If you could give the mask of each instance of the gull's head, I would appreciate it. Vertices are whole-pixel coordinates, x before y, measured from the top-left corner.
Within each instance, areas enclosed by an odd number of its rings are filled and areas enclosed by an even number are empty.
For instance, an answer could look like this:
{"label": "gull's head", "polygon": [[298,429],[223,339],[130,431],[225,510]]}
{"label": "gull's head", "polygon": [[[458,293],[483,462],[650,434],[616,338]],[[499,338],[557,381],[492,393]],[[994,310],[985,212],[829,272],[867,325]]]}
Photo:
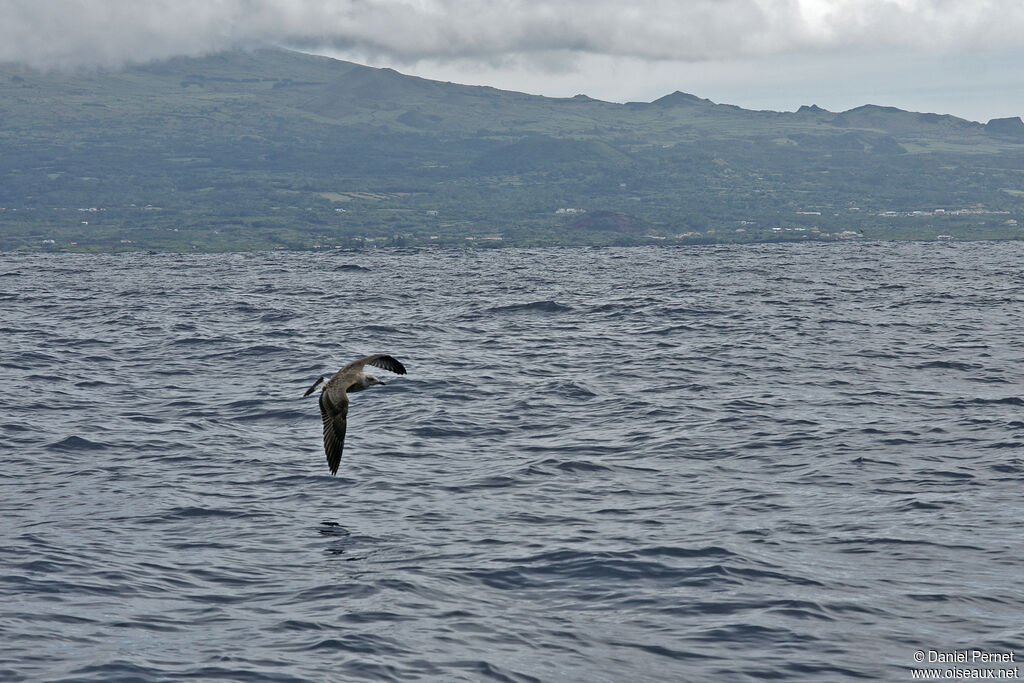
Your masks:
{"label": "gull's head", "polygon": [[368,388],[369,387],[375,385],[385,385],[385,382],[374,376],[370,375],[365,375],[364,386]]}

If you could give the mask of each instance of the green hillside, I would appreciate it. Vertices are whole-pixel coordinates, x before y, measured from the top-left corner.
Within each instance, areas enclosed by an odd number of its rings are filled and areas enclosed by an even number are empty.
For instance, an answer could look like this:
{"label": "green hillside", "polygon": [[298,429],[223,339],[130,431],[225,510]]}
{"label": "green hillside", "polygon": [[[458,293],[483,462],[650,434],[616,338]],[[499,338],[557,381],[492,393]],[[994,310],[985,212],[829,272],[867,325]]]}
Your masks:
{"label": "green hillside", "polygon": [[391,244],[609,244],[817,239],[931,239],[944,234],[967,240],[1024,237],[1024,125],[1019,118],[981,123],[869,105],[837,114],[810,105],[789,113],[749,111],[677,92],[650,103],[609,104],[582,96],[560,99],[438,82],[300,53],[271,49],[174,60],[114,73],[45,74],[9,64],[0,68],[0,249],[199,249],[302,248]]}

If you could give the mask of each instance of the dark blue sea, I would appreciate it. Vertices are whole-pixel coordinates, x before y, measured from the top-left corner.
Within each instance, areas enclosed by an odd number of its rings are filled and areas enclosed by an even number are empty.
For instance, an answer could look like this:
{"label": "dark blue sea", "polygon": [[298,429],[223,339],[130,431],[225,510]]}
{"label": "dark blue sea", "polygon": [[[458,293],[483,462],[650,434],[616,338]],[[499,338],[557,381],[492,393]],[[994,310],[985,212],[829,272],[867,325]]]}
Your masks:
{"label": "dark blue sea", "polygon": [[[873,243],[525,250],[390,250],[202,255],[0,255],[0,679],[16,681],[786,681],[909,680],[928,652],[1024,653],[1024,242],[1005,243]],[[301,396],[315,378],[377,351],[396,356],[409,371],[352,397],[340,476],[328,475],[316,399]]]}

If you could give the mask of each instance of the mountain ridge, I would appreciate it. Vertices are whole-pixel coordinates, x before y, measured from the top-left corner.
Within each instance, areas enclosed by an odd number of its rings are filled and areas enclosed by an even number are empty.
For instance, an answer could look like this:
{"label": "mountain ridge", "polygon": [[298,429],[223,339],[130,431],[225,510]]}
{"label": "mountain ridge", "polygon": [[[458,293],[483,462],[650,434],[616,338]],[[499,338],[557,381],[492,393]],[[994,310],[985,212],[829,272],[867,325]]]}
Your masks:
{"label": "mountain ridge", "polygon": [[[824,113],[835,115],[854,114],[864,111],[895,114],[914,114],[924,117],[938,117],[948,120],[954,120],[982,126],[995,122],[1018,121],[1024,126],[1024,121],[1019,117],[994,118],[985,123],[947,114],[931,112],[918,112],[893,106],[866,103],[847,110],[834,111],[814,105],[800,105],[795,112],[766,109],[748,109],[729,103],[719,103],[692,93],[677,90],[647,102],[633,101],[622,103],[594,98],[584,93],[569,97],[555,97],[498,88],[486,85],[471,85],[405,74],[391,67],[374,67],[329,57],[279,48],[260,48],[250,51],[234,51],[215,53],[214,57],[229,57],[238,54],[266,52],[272,54],[306,57],[315,60],[324,60],[333,65],[342,65],[352,71],[359,71],[366,74],[376,74],[402,80],[406,83],[418,83],[489,91],[508,95],[558,101],[594,102],[616,106],[645,106],[649,105],[664,106],[693,105],[697,104],[729,107],[748,112],[758,112],[784,114],[805,112]],[[128,67],[146,70],[148,66]]]}
{"label": "mountain ridge", "polygon": [[[426,79],[325,57],[271,48],[185,58],[93,74],[42,73],[0,64],[0,248],[176,248],[300,248],[371,243],[466,243],[468,238],[499,234],[510,244],[633,243],[650,238],[749,241],[857,233],[888,239],[919,238],[954,232],[965,238],[1014,238],[1024,190],[1015,170],[1024,164],[1024,122],[1014,118],[980,122],[871,104],[836,113],[808,104],[793,112],[748,110],[677,91],[647,103],[608,103],[582,95],[560,98]],[[997,228],[987,214],[952,213],[970,207],[1007,216]],[[566,209],[581,209],[606,219],[581,219]],[[79,209],[103,209],[81,217]],[[947,210],[920,218],[938,206]]]}

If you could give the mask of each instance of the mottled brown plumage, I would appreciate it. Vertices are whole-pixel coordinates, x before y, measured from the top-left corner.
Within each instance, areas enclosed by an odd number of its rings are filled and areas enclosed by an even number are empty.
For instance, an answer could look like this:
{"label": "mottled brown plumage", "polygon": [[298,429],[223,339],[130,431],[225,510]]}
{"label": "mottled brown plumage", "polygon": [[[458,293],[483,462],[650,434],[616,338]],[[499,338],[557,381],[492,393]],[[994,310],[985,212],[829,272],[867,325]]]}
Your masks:
{"label": "mottled brown plumage", "polygon": [[[349,363],[331,377],[321,388],[319,403],[323,426],[324,447],[331,474],[335,475],[340,464],[346,431],[349,400],[347,394],[351,392],[358,392],[376,384],[385,384],[381,380],[371,375],[364,374],[363,369],[368,364],[398,374],[406,374],[405,368],[398,360],[387,354],[374,354]],[[325,378],[321,376],[303,395],[308,396],[314,392]]]}

